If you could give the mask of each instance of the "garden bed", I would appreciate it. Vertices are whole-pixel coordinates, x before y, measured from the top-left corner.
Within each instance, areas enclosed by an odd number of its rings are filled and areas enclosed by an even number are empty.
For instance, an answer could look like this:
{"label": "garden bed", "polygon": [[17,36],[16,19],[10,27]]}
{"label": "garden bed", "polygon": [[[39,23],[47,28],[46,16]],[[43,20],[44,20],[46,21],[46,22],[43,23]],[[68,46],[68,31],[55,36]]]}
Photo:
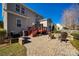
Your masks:
{"label": "garden bed", "polygon": [[18,43],[14,43],[8,46],[2,47],[0,47],[0,56],[25,56],[26,54],[26,48],[25,47],[18,44]]}

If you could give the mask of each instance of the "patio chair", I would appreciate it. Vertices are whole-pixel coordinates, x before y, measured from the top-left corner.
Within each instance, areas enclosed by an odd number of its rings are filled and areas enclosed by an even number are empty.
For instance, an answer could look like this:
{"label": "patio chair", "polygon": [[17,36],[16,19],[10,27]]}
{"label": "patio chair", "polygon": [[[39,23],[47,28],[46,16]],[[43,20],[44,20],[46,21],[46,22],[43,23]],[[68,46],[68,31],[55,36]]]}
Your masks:
{"label": "patio chair", "polygon": [[67,41],[69,40],[67,39],[68,33],[66,32],[61,32],[61,36],[59,37],[62,43],[62,41],[68,42]]}

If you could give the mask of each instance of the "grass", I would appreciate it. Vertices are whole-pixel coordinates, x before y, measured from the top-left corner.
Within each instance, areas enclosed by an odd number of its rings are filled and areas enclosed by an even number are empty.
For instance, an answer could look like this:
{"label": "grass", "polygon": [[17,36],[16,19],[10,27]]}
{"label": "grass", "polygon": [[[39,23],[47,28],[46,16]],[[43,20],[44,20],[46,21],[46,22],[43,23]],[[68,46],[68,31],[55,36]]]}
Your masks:
{"label": "grass", "polygon": [[71,33],[72,36],[79,36],[79,32],[74,32],[76,33]]}
{"label": "grass", "polygon": [[0,31],[5,30],[2,28],[0,28]]}
{"label": "grass", "polygon": [[1,47],[0,48],[0,56],[22,56],[26,55],[26,48],[25,47],[18,44],[18,43],[14,43],[10,45],[9,46]]}
{"label": "grass", "polygon": [[71,40],[71,44],[79,51],[79,40],[75,39],[73,40]]}

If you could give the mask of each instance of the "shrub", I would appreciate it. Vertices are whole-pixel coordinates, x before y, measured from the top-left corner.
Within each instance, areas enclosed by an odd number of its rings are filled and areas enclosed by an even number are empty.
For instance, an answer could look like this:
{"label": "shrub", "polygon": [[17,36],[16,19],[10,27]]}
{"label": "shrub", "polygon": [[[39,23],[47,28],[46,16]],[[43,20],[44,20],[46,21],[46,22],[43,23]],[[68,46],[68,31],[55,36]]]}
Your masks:
{"label": "shrub", "polygon": [[71,33],[71,35],[75,38],[73,39],[78,39],[79,41],[79,32],[74,32],[76,33]]}
{"label": "shrub", "polygon": [[49,33],[49,37],[52,39],[56,39],[55,38],[53,33]]}
{"label": "shrub", "polygon": [[54,33],[61,33],[61,31],[54,31]]}
{"label": "shrub", "polygon": [[6,35],[6,31],[4,29],[0,29],[0,39],[1,39]]}
{"label": "shrub", "polygon": [[4,36],[6,33],[7,32],[3,29],[0,29],[0,36]]}

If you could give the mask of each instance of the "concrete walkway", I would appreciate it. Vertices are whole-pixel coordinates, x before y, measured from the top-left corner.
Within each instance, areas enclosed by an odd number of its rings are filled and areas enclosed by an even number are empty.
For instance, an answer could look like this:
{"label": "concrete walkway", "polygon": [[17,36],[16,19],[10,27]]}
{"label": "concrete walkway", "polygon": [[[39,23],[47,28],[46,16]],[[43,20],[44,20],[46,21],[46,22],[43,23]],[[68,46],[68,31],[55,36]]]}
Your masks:
{"label": "concrete walkway", "polygon": [[64,43],[66,42],[60,42],[60,40],[56,39],[52,39],[52,41],[49,37],[48,39],[48,35],[43,35],[45,36],[40,36],[32,38],[31,39],[31,43],[28,43],[24,45],[27,49],[27,55],[30,56],[74,56],[78,55],[78,51],[74,48],[70,42]]}

